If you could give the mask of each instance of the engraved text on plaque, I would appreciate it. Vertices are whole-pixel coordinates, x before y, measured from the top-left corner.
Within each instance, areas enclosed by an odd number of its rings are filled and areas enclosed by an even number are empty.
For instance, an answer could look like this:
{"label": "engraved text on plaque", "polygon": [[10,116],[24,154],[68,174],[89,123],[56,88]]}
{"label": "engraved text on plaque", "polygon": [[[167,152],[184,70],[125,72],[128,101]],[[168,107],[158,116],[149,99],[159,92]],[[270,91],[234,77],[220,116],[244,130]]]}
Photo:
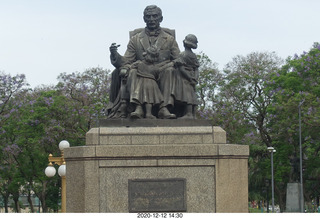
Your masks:
{"label": "engraved text on plaque", "polygon": [[129,212],[186,212],[186,179],[177,178],[171,179],[133,179],[128,181],[129,203]]}

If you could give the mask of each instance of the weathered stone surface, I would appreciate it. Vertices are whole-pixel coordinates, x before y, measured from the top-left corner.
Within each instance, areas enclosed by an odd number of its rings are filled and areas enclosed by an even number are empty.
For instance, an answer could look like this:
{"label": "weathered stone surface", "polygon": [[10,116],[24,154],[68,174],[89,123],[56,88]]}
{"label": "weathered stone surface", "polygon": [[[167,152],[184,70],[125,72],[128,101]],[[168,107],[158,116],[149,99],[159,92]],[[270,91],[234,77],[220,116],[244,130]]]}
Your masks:
{"label": "weathered stone surface", "polygon": [[99,126],[96,127],[174,127],[183,127],[202,126],[212,126],[212,124],[207,120],[192,119],[182,120],[160,119],[162,120],[148,119],[123,119],[119,118],[121,119],[103,119],[99,120]]}
{"label": "weathered stone surface", "polygon": [[99,129],[93,128],[94,129],[90,129],[89,132],[86,133],[86,145],[98,145],[100,144],[99,139],[99,133],[98,135]]}
{"label": "weathered stone surface", "polygon": [[216,168],[216,212],[222,213],[235,212],[248,212],[248,159],[234,159],[217,159]]}
{"label": "weathered stone surface", "polygon": [[300,183],[288,183],[287,186],[286,203],[286,212],[301,212],[301,198],[300,200],[301,188]]}
{"label": "weathered stone surface", "polygon": [[180,178],[171,178],[159,179],[156,178],[152,179],[129,179],[128,184],[129,212],[182,212],[186,211],[186,179]]}
{"label": "weathered stone surface", "polygon": [[87,146],[102,145],[125,145],[136,144],[147,145],[170,144],[195,144],[226,143],[226,134],[224,130],[219,127],[205,126],[199,126],[185,127],[180,126],[176,127],[101,127],[93,128],[88,132],[86,137],[87,139]]}
{"label": "weathered stone surface", "polygon": [[213,126],[213,143],[219,144],[220,143],[226,143],[226,133],[221,127]]}
{"label": "weathered stone surface", "polygon": [[218,154],[221,156],[226,155],[226,156],[235,155],[240,155],[238,156],[245,155],[245,156],[249,155],[249,147],[243,145],[229,144],[219,144]]}
{"label": "weathered stone surface", "polygon": [[139,179],[157,179],[180,178],[186,179],[187,212],[248,212],[248,163],[249,147],[245,145],[226,144],[225,131],[219,127],[207,126],[198,126],[188,127],[181,126],[177,127],[102,127],[94,128],[88,132],[87,136],[91,145],[67,148],[64,153],[67,164],[67,212],[128,212],[128,180]]}
{"label": "weathered stone surface", "polygon": [[197,166],[189,167],[179,166],[181,167],[134,167],[128,168],[124,167],[122,168],[118,167],[114,168],[101,168],[101,184],[105,186],[100,186],[100,194],[104,194],[101,197],[100,208],[100,212],[112,212],[127,213],[129,209],[128,202],[128,179],[156,179],[179,178],[186,178],[187,196],[186,198],[187,202],[187,212],[200,212],[204,213],[215,212],[215,179],[214,181],[215,173],[214,166],[201,167]]}
{"label": "weathered stone surface", "polygon": [[65,158],[74,157],[72,158],[79,157],[92,157],[96,156],[96,151],[94,147],[82,146],[78,146],[76,147],[72,147],[72,149],[70,150],[64,150],[64,156]]}

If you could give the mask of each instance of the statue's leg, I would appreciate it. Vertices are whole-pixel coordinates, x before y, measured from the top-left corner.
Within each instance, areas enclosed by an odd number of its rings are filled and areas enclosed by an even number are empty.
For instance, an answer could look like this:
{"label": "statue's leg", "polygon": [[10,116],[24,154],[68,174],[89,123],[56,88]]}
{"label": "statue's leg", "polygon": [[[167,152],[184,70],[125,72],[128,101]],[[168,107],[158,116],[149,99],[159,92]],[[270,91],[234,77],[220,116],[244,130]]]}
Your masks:
{"label": "statue's leg", "polygon": [[175,72],[174,68],[170,67],[160,73],[159,78],[159,87],[164,99],[163,105],[166,107],[169,107],[174,105],[174,99],[175,83],[176,77],[175,79],[174,70]]}
{"label": "statue's leg", "polygon": [[189,104],[187,104],[186,107],[186,111],[185,115],[179,118],[180,119],[194,119],[193,110],[193,105]]}
{"label": "statue's leg", "polygon": [[169,112],[168,108],[174,106],[174,97],[175,83],[174,68],[170,67],[160,73],[159,78],[159,88],[163,96],[163,102],[160,106],[159,108],[158,117],[162,119],[171,119],[176,118],[176,115]]}
{"label": "statue's leg", "polygon": [[127,116],[127,100],[125,98],[127,90],[126,92],[127,79],[126,78],[122,78],[121,80],[120,93],[120,105],[116,113],[116,116],[114,117],[122,118],[126,118]]}
{"label": "statue's leg", "polygon": [[119,69],[116,69],[112,72],[111,77],[112,75],[111,80],[110,93],[109,97],[111,102],[115,102],[116,99],[118,95],[121,85],[121,80],[119,76]]}
{"label": "statue's leg", "polygon": [[196,119],[197,105],[193,105],[193,118]]}
{"label": "statue's leg", "polygon": [[152,115],[152,104],[147,104],[149,103],[145,104],[146,112],[146,118],[149,119],[156,119],[156,117]]}

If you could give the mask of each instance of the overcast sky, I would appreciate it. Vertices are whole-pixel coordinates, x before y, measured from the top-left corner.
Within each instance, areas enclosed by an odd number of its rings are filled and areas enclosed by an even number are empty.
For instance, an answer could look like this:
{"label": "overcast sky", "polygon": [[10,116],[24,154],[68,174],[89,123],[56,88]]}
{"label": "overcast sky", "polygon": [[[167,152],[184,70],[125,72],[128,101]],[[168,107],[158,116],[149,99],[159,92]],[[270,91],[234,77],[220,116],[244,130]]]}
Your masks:
{"label": "overcast sky", "polygon": [[76,71],[81,72],[90,67],[101,67],[113,70],[109,57],[109,46],[114,42],[120,44],[119,53],[124,54],[129,38],[128,32],[136,28],[144,27],[143,10],[148,5],[155,4],[162,9],[164,19],[160,26],[176,29],[176,38],[181,50],[183,50],[182,41],[187,34],[192,33],[198,37],[199,45],[195,52],[203,52],[222,69],[235,55],[246,55],[251,52],[258,51],[274,51],[284,59],[295,54],[299,54],[310,49],[314,42],[320,42],[320,0],[185,0],[0,0],[0,70],[13,75],[22,73],[26,75],[28,83],[32,86],[56,84],[58,75],[63,72],[71,73]]}

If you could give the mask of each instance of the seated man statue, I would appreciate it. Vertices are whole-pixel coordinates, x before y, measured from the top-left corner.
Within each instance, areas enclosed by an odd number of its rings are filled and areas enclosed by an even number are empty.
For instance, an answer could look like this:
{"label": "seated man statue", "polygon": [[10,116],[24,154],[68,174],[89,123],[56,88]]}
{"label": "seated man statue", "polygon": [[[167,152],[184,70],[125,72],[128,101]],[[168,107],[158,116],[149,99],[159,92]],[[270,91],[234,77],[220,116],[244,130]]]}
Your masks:
{"label": "seated man statue", "polygon": [[146,24],[145,28],[136,29],[130,33],[130,40],[125,53],[122,57],[117,51],[117,45],[113,43],[110,47],[111,57],[111,62],[116,68],[112,74],[112,79],[110,95],[110,102],[107,110],[108,112],[108,118],[126,118],[130,112],[136,110],[129,104],[130,96],[131,84],[135,76],[130,74],[131,70],[131,65],[137,61],[144,59],[144,54],[150,46],[156,46],[159,50],[159,55],[157,63],[167,67],[160,72],[157,83],[163,97],[163,101],[157,114],[158,118],[167,119],[176,118],[175,114],[170,113],[174,106],[175,94],[175,79],[176,81],[175,68],[170,63],[179,56],[180,52],[178,45],[175,39],[174,31],[166,28],[161,28],[160,25],[163,19],[162,12],[160,8],[154,5],[152,5],[145,8],[143,17]]}

